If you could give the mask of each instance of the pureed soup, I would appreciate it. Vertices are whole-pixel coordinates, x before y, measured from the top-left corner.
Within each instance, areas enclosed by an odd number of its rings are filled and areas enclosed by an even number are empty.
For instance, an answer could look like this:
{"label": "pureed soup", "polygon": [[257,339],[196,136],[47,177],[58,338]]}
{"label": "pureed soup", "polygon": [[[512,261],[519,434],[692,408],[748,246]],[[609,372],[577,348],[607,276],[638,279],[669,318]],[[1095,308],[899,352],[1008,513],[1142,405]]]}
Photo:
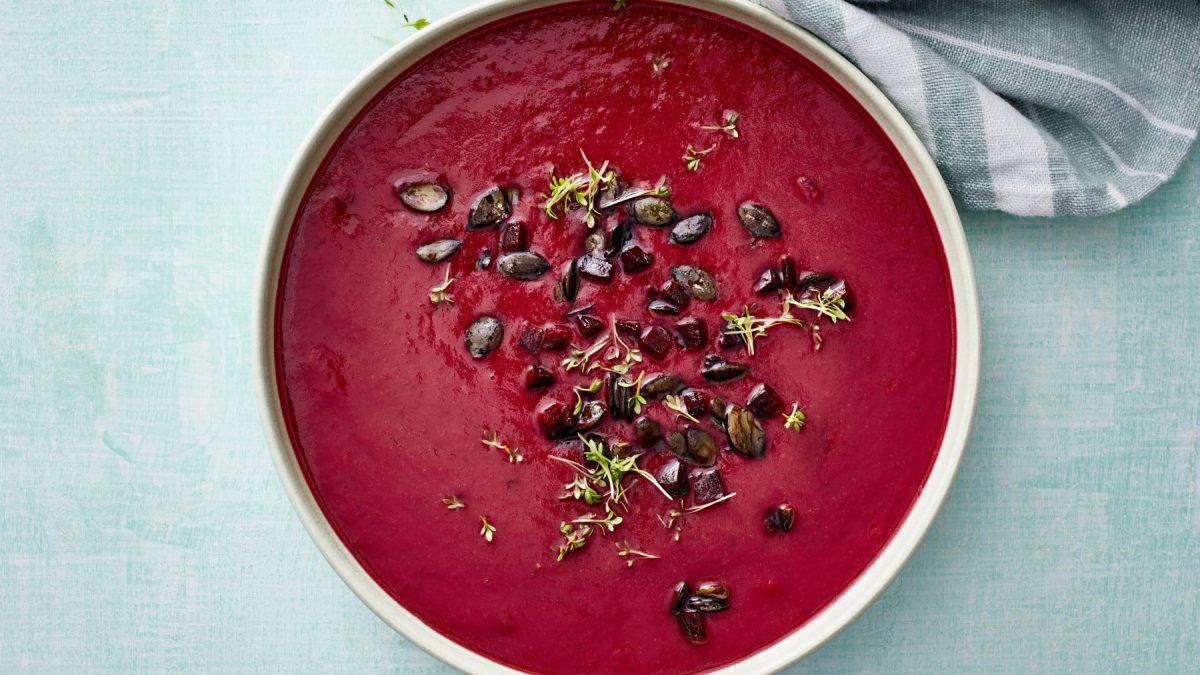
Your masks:
{"label": "pureed soup", "polygon": [[290,240],[278,306],[278,367],[291,436],[313,492],[348,549],[394,599],[440,633],[519,670],[560,673],[677,673],[715,668],[759,651],[805,623],[850,585],[889,541],[922,488],[943,433],[953,379],[953,308],[944,257],[931,215],[898,153],[862,107],[813,65],[770,40],[706,13],[636,0],[617,12],[609,2],[580,4],[519,16],[457,41],[398,78],[344,134],[310,187]]}

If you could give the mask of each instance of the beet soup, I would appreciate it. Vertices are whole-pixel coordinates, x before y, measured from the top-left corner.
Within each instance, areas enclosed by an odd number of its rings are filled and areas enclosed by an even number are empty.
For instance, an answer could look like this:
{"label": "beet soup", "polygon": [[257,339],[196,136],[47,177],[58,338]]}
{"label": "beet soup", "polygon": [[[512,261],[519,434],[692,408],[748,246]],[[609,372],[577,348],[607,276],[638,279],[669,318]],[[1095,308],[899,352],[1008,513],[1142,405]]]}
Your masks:
{"label": "beet soup", "polygon": [[346,130],[309,188],[288,243],[277,308],[277,369],[290,433],[310,488],[347,548],[394,599],[437,631],[477,652],[521,670],[551,673],[680,673],[717,668],[761,650],[802,625],[850,585],[892,537],[921,490],[944,431],[954,374],[953,302],[941,243],[924,199],[894,146],[852,97],[806,60],[762,36],[707,13],[638,0],[615,12],[611,2],[580,3],[511,18],[446,46],[397,79]]}

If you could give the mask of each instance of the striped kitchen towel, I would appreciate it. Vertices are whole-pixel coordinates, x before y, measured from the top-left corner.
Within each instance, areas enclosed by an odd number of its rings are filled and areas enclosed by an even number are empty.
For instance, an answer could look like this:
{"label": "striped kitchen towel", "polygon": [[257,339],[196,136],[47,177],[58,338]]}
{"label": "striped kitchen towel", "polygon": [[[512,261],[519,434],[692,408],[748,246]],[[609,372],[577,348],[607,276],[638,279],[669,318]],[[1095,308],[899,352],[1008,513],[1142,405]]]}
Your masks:
{"label": "striped kitchen towel", "polygon": [[1200,126],[1200,3],[1195,0],[1077,0],[1068,3],[1025,0],[881,0],[850,3],[840,0],[755,0],[760,4],[814,33],[858,65],[897,105],[936,160],[960,208],[995,209],[1023,216],[1092,215],[1115,211],[1146,196],[1170,177],[1184,160]]}

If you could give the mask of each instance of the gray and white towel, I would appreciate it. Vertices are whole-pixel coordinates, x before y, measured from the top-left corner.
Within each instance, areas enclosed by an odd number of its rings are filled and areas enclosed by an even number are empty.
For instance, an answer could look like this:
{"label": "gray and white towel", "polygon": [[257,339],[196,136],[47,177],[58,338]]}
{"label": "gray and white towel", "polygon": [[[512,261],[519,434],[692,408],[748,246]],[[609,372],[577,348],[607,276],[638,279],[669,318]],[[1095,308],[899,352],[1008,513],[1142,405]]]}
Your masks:
{"label": "gray and white towel", "polygon": [[759,4],[814,33],[858,65],[900,109],[934,157],[960,208],[982,210],[995,209],[1023,216],[1090,215],[1112,212],[1141,199],[1171,177],[1185,158],[1200,126],[1200,3],[1196,0],[1079,0],[1068,2],[936,0],[901,0],[849,3],[842,0],[756,0]]}

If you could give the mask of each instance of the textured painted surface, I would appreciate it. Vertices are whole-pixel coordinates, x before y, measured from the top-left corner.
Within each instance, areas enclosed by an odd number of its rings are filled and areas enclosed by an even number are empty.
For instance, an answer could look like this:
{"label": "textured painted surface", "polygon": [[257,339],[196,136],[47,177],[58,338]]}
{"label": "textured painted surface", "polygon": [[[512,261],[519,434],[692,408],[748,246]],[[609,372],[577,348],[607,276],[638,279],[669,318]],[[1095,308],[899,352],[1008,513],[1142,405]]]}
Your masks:
{"label": "textured painted surface", "polygon": [[[399,18],[381,3],[146,2],[117,3],[12,2],[0,23],[0,506],[0,669],[42,672],[156,670],[439,673],[445,669],[380,623],[335,577],[291,512],[265,450],[250,377],[249,310],[258,246],[272,195],[295,148],[320,111],[350,78],[387,46],[371,34],[402,35]],[[898,580],[864,616],[794,672],[1081,671],[1180,672],[1200,665],[1200,158],[1195,151],[1180,175],[1140,205],[1104,219],[1047,221],[978,214],[964,216],[978,270],[985,337],[980,413],[958,482],[930,536]],[[466,2],[409,3],[409,15],[440,16]]]}

